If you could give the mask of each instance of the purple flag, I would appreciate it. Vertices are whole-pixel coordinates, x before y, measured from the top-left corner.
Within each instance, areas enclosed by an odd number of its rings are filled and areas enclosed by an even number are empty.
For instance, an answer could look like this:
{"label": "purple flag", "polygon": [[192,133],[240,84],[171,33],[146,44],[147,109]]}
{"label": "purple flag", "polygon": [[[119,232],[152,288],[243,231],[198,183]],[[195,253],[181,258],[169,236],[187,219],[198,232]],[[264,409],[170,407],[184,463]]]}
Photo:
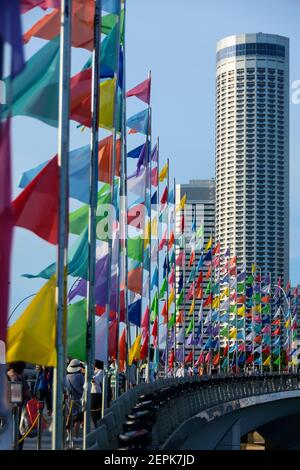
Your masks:
{"label": "purple flag", "polygon": [[157,162],[158,160],[158,152],[157,143],[153,148],[150,155],[150,160],[154,161],[152,162]]}
{"label": "purple flag", "polygon": [[11,76],[12,78],[19,74],[24,67],[23,43],[21,26],[20,13],[20,0],[2,0],[1,3],[0,26],[0,46],[1,48],[5,42],[9,43],[12,49],[11,58]]}
{"label": "purple flag", "polygon": [[176,361],[181,363],[184,362],[183,346],[182,346],[176,350]]}

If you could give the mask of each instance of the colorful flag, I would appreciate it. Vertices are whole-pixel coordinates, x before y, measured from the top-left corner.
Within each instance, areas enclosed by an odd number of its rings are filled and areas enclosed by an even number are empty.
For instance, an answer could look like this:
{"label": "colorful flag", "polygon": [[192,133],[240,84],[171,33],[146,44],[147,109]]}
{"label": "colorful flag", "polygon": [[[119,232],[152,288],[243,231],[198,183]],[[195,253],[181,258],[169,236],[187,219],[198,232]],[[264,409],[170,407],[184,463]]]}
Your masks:
{"label": "colorful flag", "polygon": [[166,177],[167,177],[168,173],[168,164],[167,162],[161,170],[159,174],[159,181],[162,182],[163,182]]}
{"label": "colorful flag", "polygon": [[139,327],[140,326],[141,318],[141,299],[139,299],[134,302],[128,305],[128,318],[129,322]]}
{"label": "colorful flag", "polygon": [[[183,210],[184,210],[184,209],[186,202],[186,196],[187,198],[186,194],[184,194],[176,208],[176,211]],[[182,231],[183,233],[183,228]]]}
{"label": "colorful flag", "polygon": [[126,124],[129,128],[141,133],[145,135],[148,135],[149,129],[148,127],[149,113],[147,109],[137,113],[129,118],[127,120]]}
{"label": "colorful flag", "polygon": [[136,96],[138,98],[149,105],[150,101],[151,80],[150,78],[149,78],[144,81],[138,85],[131,89],[126,93],[126,97]]}
{"label": "colorful flag", "polygon": [[56,345],[55,341],[56,321],[56,316],[57,310],[55,298],[56,284],[56,278],[54,275],[40,290],[22,314],[12,326],[8,328],[7,343],[7,353],[6,358],[7,362],[22,361],[52,367],[56,367]]}
{"label": "colorful flag", "polygon": [[138,335],[135,340],[132,346],[129,351],[128,362],[129,365],[131,365],[134,359],[140,359],[141,341],[141,335]]}

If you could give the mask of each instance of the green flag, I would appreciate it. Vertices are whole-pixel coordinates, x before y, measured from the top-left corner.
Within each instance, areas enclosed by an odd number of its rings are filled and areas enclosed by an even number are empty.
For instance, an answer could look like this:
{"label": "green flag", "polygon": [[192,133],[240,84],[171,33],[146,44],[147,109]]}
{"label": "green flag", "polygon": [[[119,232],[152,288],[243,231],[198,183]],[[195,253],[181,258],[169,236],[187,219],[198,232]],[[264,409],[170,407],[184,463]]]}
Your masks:
{"label": "green flag", "polygon": [[261,297],[260,293],[256,293],[253,297],[256,303],[260,303],[261,299]]}
{"label": "green flag", "polygon": [[229,327],[227,324],[220,332],[220,336],[225,336],[227,339],[229,335]]}
{"label": "green flag", "polygon": [[[3,113],[9,112],[13,116],[24,116],[33,117],[42,121],[49,125],[57,127],[58,123],[59,75],[60,41],[59,36],[42,46],[35,54],[31,56],[22,72],[11,81],[10,77],[4,80],[11,105],[9,110],[7,106],[3,107]],[[10,84],[12,85],[10,92]]]}
{"label": "green flag", "polygon": [[[69,233],[80,235],[83,231],[88,225],[89,205],[84,205],[70,214],[69,225]],[[98,193],[98,201],[97,205],[103,204],[107,204],[110,202],[110,198],[109,185],[105,184]],[[96,224],[102,220],[103,220],[104,216],[100,217],[96,217]]]}
{"label": "green flag", "polygon": [[252,284],[254,279],[252,275],[251,275],[247,277],[246,282],[248,285]]}
{"label": "green flag", "polygon": [[86,299],[84,299],[68,306],[68,318],[67,341],[67,354],[69,357],[78,359],[82,361],[86,361]]}
{"label": "green flag", "polygon": [[174,312],[171,317],[168,323],[168,328],[170,328],[174,326],[176,321],[176,312]]}
{"label": "green flag", "polygon": [[280,355],[274,362],[273,360],[273,364],[278,365],[280,365]]}
{"label": "green flag", "polygon": [[[114,14],[109,14],[101,17],[101,29],[103,34],[108,35],[111,31],[115,25],[116,23],[117,16]],[[124,10],[121,10],[120,21],[120,30],[121,40],[123,43],[124,35]]]}
{"label": "green flag", "polygon": [[143,255],[144,239],[140,236],[132,238],[129,238],[127,243],[128,257],[137,261],[143,262]]}
{"label": "green flag", "polygon": [[158,297],[157,292],[156,292],[153,298],[151,306],[151,309],[150,309],[153,315],[151,315],[151,319],[153,322],[158,315]]}
{"label": "green flag", "polygon": [[194,321],[193,323],[193,318],[192,318],[188,327],[186,330],[186,334],[189,334],[193,329]]}
{"label": "green flag", "polygon": [[242,283],[238,283],[237,286],[237,293],[239,294],[243,294],[245,289],[245,284],[244,282]]}
{"label": "green flag", "polygon": [[231,312],[229,313],[236,313],[237,311],[237,304],[233,304],[235,305],[230,305],[229,311]]}
{"label": "green flag", "polygon": [[177,299],[176,303],[177,307],[181,305],[183,301],[184,296],[184,292],[183,289],[182,289]]}
{"label": "green flag", "polygon": [[211,291],[211,282],[209,279],[209,281],[206,288],[205,293],[205,295],[209,294]]}
{"label": "green flag", "polygon": [[166,278],[164,278],[159,294],[159,299],[162,299],[163,298],[165,293],[167,289],[167,282]]}

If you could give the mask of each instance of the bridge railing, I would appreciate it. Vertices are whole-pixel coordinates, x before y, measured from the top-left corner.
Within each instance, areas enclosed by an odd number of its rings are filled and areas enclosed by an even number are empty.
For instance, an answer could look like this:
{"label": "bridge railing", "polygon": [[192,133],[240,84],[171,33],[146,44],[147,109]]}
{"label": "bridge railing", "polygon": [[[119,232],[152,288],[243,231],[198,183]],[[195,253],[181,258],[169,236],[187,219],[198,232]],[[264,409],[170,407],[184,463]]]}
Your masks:
{"label": "bridge railing", "polygon": [[88,449],[116,449],[119,445],[118,436],[123,432],[123,425],[127,416],[139,401],[142,409],[142,403],[155,397],[155,421],[151,431],[151,448],[160,448],[166,440],[178,427],[181,423],[198,413],[219,404],[231,402],[238,399],[279,392],[300,389],[300,377],[295,374],[280,375],[276,374],[270,374],[259,376],[242,376],[190,377],[161,379],[149,384],[142,383],[129,390],[120,397],[108,408],[105,417],[98,422],[99,427],[88,435]]}

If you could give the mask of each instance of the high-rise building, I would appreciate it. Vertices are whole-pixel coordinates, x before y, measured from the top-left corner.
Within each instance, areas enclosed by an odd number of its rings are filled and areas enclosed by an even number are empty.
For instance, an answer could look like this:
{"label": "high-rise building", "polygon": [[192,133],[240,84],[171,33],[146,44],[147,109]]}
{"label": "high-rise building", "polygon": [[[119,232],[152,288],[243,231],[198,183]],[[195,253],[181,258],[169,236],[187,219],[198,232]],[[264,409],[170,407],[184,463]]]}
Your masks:
{"label": "high-rise building", "polygon": [[238,265],[246,264],[248,270],[254,262],[263,274],[271,273],[272,281],[276,282],[279,277],[283,278],[286,284],[289,276],[289,39],[278,35],[258,33],[233,35],[220,40],[217,45],[216,86],[216,237],[221,243],[221,251],[228,247],[237,254]]}
{"label": "high-rise building", "polygon": [[[215,182],[213,179],[209,180],[198,180],[191,180],[186,184],[176,184],[176,203],[178,203],[186,193],[186,202],[184,214],[185,216],[185,269],[184,267],[186,291],[187,292],[191,284],[189,279],[193,266],[189,266],[191,251],[190,243],[192,232],[192,224],[194,219],[196,231],[202,224],[204,234],[203,245],[205,245],[211,236],[214,238],[215,223]],[[183,309],[185,313],[185,323],[187,328],[191,318],[189,314],[192,300],[184,301]],[[201,300],[195,299],[195,328],[198,321],[198,317]],[[176,216],[176,230],[177,236],[180,232],[181,218],[182,214],[178,212]],[[194,267],[197,266],[202,250],[196,248]],[[198,358],[200,346],[195,347],[195,357]],[[176,286],[178,284],[180,273],[177,269],[176,280]],[[205,290],[208,281],[204,279],[203,288]],[[186,354],[190,351],[192,347],[186,346]],[[207,271],[208,267],[203,265],[204,275]],[[178,255],[181,248],[177,246],[176,251]]]}

